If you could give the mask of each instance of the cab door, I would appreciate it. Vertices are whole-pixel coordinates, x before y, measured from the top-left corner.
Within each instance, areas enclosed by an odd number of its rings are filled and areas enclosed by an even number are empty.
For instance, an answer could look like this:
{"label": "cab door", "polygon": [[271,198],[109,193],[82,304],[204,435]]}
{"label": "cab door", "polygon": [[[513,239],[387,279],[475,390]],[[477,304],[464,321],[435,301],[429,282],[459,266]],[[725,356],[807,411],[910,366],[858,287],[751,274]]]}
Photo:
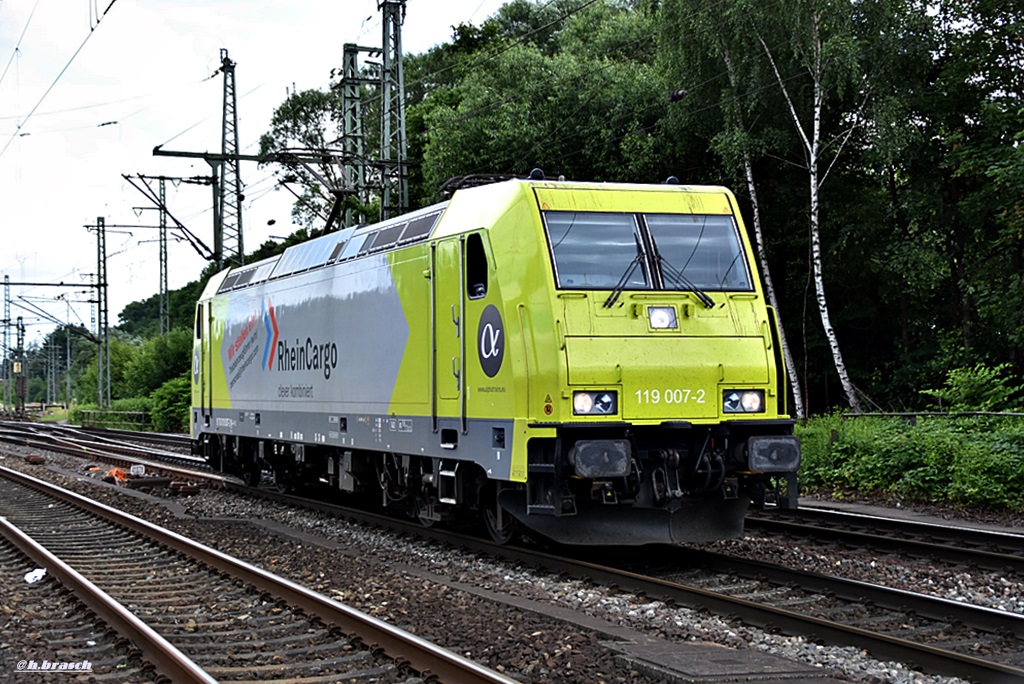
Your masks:
{"label": "cab door", "polygon": [[210,350],[210,323],[209,318],[210,302],[200,302],[196,309],[195,334],[193,360],[193,405],[198,405],[199,411],[195,427],[195,434],[201,431],[203,427],[209,427],[212,409],[212,366]]}
{"label": "cab door", "polygon": [[460,237],[440,241],[432,247],[432,282],[434,346],[433,375],[435,402],[435,417],[462,417],[465,369],[463,266],[463,241]]}

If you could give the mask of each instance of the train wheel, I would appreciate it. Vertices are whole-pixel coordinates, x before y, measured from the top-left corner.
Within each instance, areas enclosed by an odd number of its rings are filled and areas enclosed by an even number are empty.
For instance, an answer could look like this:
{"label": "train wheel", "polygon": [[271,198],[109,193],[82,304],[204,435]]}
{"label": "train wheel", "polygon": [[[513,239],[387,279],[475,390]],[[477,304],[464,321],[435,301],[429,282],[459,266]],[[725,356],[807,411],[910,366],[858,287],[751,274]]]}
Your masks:
{"label": "train wheel", "polygon": [[433,501],[422,495],[417,495],[414,500],[415,516],[422,526],[428,528],[433,527],[438,521],[436,513],[434,511]]}
{"label": "train wheel", "polygon": [[503,545],[508,543],[521,532],[521,525],[515,517],[501,507],[497,500],[498,486],[488,483],[483,489],[481,500],[484,524],[489,535],[496,544]]}

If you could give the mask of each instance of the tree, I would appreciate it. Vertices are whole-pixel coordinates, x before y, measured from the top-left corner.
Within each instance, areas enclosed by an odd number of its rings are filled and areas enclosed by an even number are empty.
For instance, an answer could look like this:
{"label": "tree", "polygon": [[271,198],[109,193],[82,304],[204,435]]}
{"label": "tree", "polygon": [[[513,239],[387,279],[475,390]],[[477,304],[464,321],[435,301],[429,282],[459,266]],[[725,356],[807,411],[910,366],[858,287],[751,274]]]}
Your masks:
{"label": "tree", "polygon": [[823,328],[831,350],[834,364],[849,405],[857,412],[861,411],[860,399],[848,373],[832,323],[825,292],[820,224],[821,189],[830,171],[857,127],[863,123],[863,108],[871,92],[862,92],[864,100],[857,111],[851,112],[843,129],[830,132],[823,130],[824,111],[830,95],[856,85],[858,61],[853,31],[852,8],[848,3],[837,0],[796,0],[781,9],[772,7],[772,12],[785,18],[792,31],[786,36],[795,62],[809,77],[811,86],[811,102],[803,111],[798,110],[798,102],[789,79],[783,75],[773,47],[765,40],[769,33],[762,29],[755,34],[771,67],[800,140],[809,182],[809,229],[816,298]]}
{"label": "tree", "polygon": [[153,337],[142,343],[128,360],[124,373],[125,387],[125,396],[142,397],[148,396],[169,380],[187,374],[191,370],[192,354],[192,333],[190,329],[178,328],[164,335]]}
{"label": "tree", "polygon": [[[260,155],[270,153],[305,152],[322,153],[334,148],[342,133],[339,127],[341,116],[340,94],[333,90],[309,90],[291,93],[275,111],[271,120],[271,130],[260,137]],[[328,155],[323,161],[313,166],[315,174],[300,164],[291,164],[274,172],[283,183],[298,183],[303,189],[293,208],[292,215],[297,222],[310,228],[322,228],[334,202],[330,189],[347,187],[340,168]],[[320,179],[327,180],[327,188]]]}
{"label": "tree", "polygon": [[[764,74],[759,72],[757,61],[751,53],[752,44],[746,26],[745,7],[712,8],[686,0],[668,0],[662,7],[660,54],[666,63],[665,68],[676,75],[682,88],[676,91],[677,99],[697,110],[706,109],[707,101],[701,98],[689,99],[689,93],[697,91],[705,84],[718,80],[714,72],[719,65],[724,68],[727,82],[715,107],[721,110],[722,127],[713,133],[712,146],[730,170],[740,169],[740,175],[747,188],[755,243],[769,304],[775,309],[779,318],[780,342],[793,394],[796,415],[802,419],[806,414],[799,376],[785,331],[781,309],[769,265],[753,159],[763,153],[766,138],[772,131],[754,132],[748,121],[765,107],[758,96],[763,87]],[[689,35],[691,40],[677,41],[677,35]],[[714,66],[708,63],[708,57],[712,58]]]}
{"label": "tree", "polygon": [[170,379],[152,393],[153,405],[151,413],[153,429],[162,432],[187,432],[189,425],[189,415],[191,408],[191,378],[186,375]]}
{"label": "tree", "polygon": [[[559,37],[562,49],[550,56],[534,45],[517,43],[490,55],[443,98],[429,98],[416,107],[425,122],[427,131],[423,160],[425,185],[435,187],[450,177],[479,173],[501,173],[524,175],[537,165],[549,174],[578,179],[651,181],[667,175],[659,159],[658,124],[667,100],[667,91],[651,65],[646,44],[631,41],[632,54],[623,57],[624,46],[610,37],[603,44],[612,45],[618,56],[600,54],[584,48],[581,34],[572,28],[577,22],[598,21],[590,14],[599,12],[597,5],[569,18]],[[649,16],[601,7],[604,17],[629,34],[642,32],[637,27],[649,26]]]}
{"label": "tree", "polygon": [[[127,370],[135,353],[136,347],[115,330],[112,329],[110,343],[110,387],[112,400],[128,398],[135,396],[132,392],[126,379]],[[98,402],[98,368],[97,359],[95,355],[89,362],[88,366],[78,378],[76,385],[76,397],[82,402],[89,403]]]}

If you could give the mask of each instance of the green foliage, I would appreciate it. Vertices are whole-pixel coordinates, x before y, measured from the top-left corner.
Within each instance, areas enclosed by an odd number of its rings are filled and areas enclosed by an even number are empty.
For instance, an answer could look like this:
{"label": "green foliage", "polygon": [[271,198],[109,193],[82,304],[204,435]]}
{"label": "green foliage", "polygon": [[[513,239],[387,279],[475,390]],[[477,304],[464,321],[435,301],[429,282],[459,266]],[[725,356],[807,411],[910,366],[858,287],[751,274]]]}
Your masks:
{"label": "green foliage", "polygon": [[957,418],[935,417],[919,418],[915,423],[900,418],[866,417],[844,419],[837,413],[811,420],[798,430],[803,446],[803,460],[799,476],[803,490],[832,489],[837,491],[896,495],[910,500],[941,501],[998,509],[1024,510],[1024,482],[1020,477],[1024,464],[1024,418],[1011,416],[964,417]]}
{"label": "green foliage", "polygon": [[114,401],[109,409],[101,409],[95,404],[83,404],[75,406],[69,411],[68,420],[73,424],[117,429],[138,430],[150,429],[149,416],[153,403],[149,398],[131,398]]}
{"label": "green foliage", "polygon": [[[574,13],[562,23],[562,32],[530,34],[531,41],[515,42],[481,60],[454,85],[410,108],[410,117],[423,120],[423,183],[431,192],[449,177],[480,173],[506,173],[524,176],[533,166],[543,168],[550,178],[561,174],[570,179],[659,181],[669,173],[660,165],[659,116],[668,102],[668,90],[650,64],[650,56],[643,43],[627,38],[651,32],[651,18],[642,12],[630,12],[615,3],[596,3]],[[509,26],[534,25],[534,19],[523,16]],[[513,8],[515,13],[528,11],[528,3],[520,3]],[[598,51],[585,37],[598,41],[603,47]]]}
{"label": "green foliage", "polygon": [[1012,379],[1008,377],[1009,365],[1004,363],[993,368],[980,363],[970,368],[957,368],[949,371],[943,388],[935,390],[923,390],[922,393],[937,398],[940,408],[950,411],[1013,411],[1016,405],[1014,397],[1019,392],[1019,388],[1010,385]]}
{"label": "green foliage", "polygon": [[69,411],[68,418],[69,423],[76,425],[83,425],[83,412],[88,411],[94,411],[99,410],[98,405],[93,403],[81,403],[73,405]]}
{"label": "green foliage", "polygon": [[126,390],[131,396],[147,396],[169,380],[188,372],[191,368],[192,344],[192,330],[178,328],[165,335],[150,338],[143,343],[129,360],[125,370]]}
{"label": "green foliage", "polygon": [[[110,360],[109,371],[111,395],[111,399],[115,400],[132,396],[133,392],[129,385],[127,378],[128,369],[137,349],[137,344],[112,330],[110,342]],[[85,369],[78,378],[76,384],[76,397],[81,401],[89,401],[98,398],[98,368],[97,357],[93,356]]]}
{"label": "green foliage", "polygon": [[130,397],[116,400],[112,402],[111,411],[120,412],[148,413],[152,410],[153,402],[149,397]]}
{"label": "green foliage", "polygon": [[[330,142],[342,138],[338,125],[341,109],[341,91],[328,88],[323,90],[312,89],[291,93],[272,115],[271,130],[260,137],[260,154],[283,153],[296,149],[309,150],[324,150],[335,147]],[[334,201],[327,188],[323,187],[320,179],[324,179],[330,188],[347,187],[347,182],[342,176],[340,167],[326,154],[324,160],[314,166],[316,173],[312,173],[302,164],[288,162],[286,158],[275,167],[275,174],[284,182],[300,182],[301,198],[293,207],[292,218],[308,227],[320,226],[323,222],[321,216],[327,216]]]}
{"label": "green foliage", "polygon": [[190,380],[188,374],[169,380],[151,394],[152,407],[151,418],[153,429],[160,432],[173,432],[178,433],[187,432],[189,427],[189,416],[191,401],[191,389]]}
{"label": "green foliage", "polygon": [[[449,41],[405,60],[410,194],[415,205],[435,201],[438,182],[467,173],[524,173],[540,165],[551,178],[656,182],[675,174],[685,183],[729,184],[750,224],[747,161],[758,191],[767,259],[775,280],[780,309],[811,413],[826,411],[841,399],[828,344],[814,314],[814,287],[809,287],[806,156],[765,50],[771,49],[800,118],[809,126],[812,93],[807,50],[819,20],[825,64],[821,133],[827,144],[819,170],[828,175],[820,200],[824,279],[836,332],[854,383],[880,406],[892,410],[918,410],[941,396],[943,408],[1013,407],[1022,399],[1010,391],[1024,379],[1024,121],[1021,109],[1024,5],[1004,2],[942,3],[927,6],[905,0],[847,3],[668,0],[512,0],[479,26],[457,25]],[[342,132],[336,81],[286,97],[261,140],[261,152],[336,148]],[[125,307],[112,354],[113,396],[147,395],[179,372],[148,378],[134,359],[159,328],[157,295]],[[288,240],[293,243],[324,228],[309,202],[325,213],[329,197],[319,181],[299,167],[275,164],[275,170],[304,196],[295,207],[308,229]],[[72,375],[78,400],[96,401],[95,343],[75,336],[72,345]],[[171,323],[190,328],[197,297],[215,267],[211,266],[185,287],[170,293]],[[380,97],[373,86],[361,87],[366,160],[379,159]],[[886,455],[891,466],[907,467],[906,490],[931,488],[920,449],[912,456]],[[30,378],[46,377],[46,346],[65,343],[62,334],[27,355]],[[1003,370],[989,390],[977,392],[979,362]],[[316,171],[340,188],[337,164],[325,163]],[[279,252],[281,243],[266,243],[251,260]],[[375,217],[374,198],[356,212]],[[33,396],[41,393],[39,381],[31,380]]]}

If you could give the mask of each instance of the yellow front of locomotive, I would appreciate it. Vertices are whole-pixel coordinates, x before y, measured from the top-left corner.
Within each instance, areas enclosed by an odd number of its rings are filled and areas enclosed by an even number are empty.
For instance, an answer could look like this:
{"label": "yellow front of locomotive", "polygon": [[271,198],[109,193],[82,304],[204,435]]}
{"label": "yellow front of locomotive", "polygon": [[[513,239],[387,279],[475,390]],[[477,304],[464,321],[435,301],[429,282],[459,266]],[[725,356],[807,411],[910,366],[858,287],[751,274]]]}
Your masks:
{"label": "yellow front of locomotive", "polygon": [[545,534],[569,543],[635,543],[716,539],[740,534],[748,503],[768,500],[794,506],[800,449],[785,408],[786,382],[774,316],[765,302],[753,254],[732,193],[719,187],[536,183],[532,187],[551,263],[551,303],[560,373],[560,392],[547,394],[542,416],[532,409],[534,427],[554,429],[556,438],[532,440],[528,453],[529,485],[517,515]]}

